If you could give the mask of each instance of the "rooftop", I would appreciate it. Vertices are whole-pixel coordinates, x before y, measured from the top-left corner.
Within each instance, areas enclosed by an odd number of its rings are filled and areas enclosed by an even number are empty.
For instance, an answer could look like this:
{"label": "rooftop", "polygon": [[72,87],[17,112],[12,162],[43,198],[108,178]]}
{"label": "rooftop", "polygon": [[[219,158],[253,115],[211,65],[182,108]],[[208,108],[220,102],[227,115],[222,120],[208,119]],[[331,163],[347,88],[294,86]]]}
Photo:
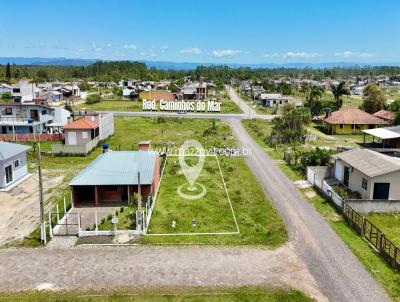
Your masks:
{"label": "rooftop", "polygon": [[351,150],[340,153],[333,156],[334,158],[339,159],[350,165],[364,174],[369,177],[373,177],[377,176],[382,175],[400,170],[400,158],[391,157],[371,150],[365,149],[356,148]]}
{"label": "rooftop", "polygon": [[140,172],[140,183],[146,185],[152,184],[153,180],[153,173],[156,162],[157,154],[156,152],[148,151],[110,151],[100,155],[74,178],[72,180],[69,184],[71,186],[82,186],[87,185],[91,186],[96,185],[138,185],[138,172]]}
{"label": "rooftop", "polygon": [[98,128],[98,125],[96,123],[89,120],[85,118],[81,118],[71,123],[64,126],[64,129],[93,129]]}
{"label": "rooftop", "polygon": [[12,157],[21,153],[25,152],[31,148],[30,146],[29,146],[18,144],[11,143],[0,141],[0,160],[6,160]]}
{"label": "rooftop", "polygon": [[356,124],[379,125],[387,125],[388,122],[380,118],[359,109],[355,108],[350,108],[348,109],[343,109],[336,111],[332,112],[328,117],[320,116],[320,119],[330,124]]}

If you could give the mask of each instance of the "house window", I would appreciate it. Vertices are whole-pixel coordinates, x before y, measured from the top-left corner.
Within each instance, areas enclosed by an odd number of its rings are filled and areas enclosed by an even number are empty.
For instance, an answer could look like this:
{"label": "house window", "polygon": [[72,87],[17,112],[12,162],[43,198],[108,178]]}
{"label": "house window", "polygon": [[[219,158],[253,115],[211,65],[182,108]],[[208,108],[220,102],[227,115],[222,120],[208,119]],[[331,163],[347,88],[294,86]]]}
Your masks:
{"label": "house window", "polygon": [[15,160],[14,163],[14,167],[17,168],[21,165],[20,164],[19,160]]}
{"label": "house window", "polygon": [[5,167],[6,185],[7,184],[13,181],[13,179],[12,166],[10,165]]}
{"label": "house window", "polygon": [[2,114],[5,115],[12,115],[12,108],[6,107],[8,108],[3,108],[2,110]]}
{"label": "house window", "polygon": [[362,179],[362,187],[366,192],[367,190],[368,183],[367,179],[363,178]]}
{"label": "house window", "polygon": [[343,129],[343,124],[340,124],[339,127],[341,129]]}
{"label": "house window", "polygon": [[82,132],[82,139],[87,139],[88,137],[88,133],[86,132]]}

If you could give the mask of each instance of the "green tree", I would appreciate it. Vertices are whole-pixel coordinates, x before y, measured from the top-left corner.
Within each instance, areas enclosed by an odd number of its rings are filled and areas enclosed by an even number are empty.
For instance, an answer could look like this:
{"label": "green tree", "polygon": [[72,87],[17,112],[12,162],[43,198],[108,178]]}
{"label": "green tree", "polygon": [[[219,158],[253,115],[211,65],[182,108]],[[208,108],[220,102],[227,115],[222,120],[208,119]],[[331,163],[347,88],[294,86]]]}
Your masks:
{"label": "green tree", "polygon": [[400,110],[400,98],[397,99],[389,105],[388,109],[391,111],[395,112],[399,112]]}
{"label": "green tree", "polygon": [[380,88],[375,84],[369,83],[364,89],[363,94],[363,102],[361,106],[361,109],[371,114],[385,108],[386,100],[386,98],[384,94]]}
{"label": "green tree", "polygon": [[12,77],[10,64],[8,62],[6,66],[5,77],[8,83],[10,83],[11,77]]}
{"label": "green tree", "polygon": [[1,95],[1,100],[5,103],[10,103],[12,98],[11,94],[10,92],[6,92],[2,94]]}
{"label": "green tree", "polygon": [[346,88],[344,80],[343,82],[342,80],[339,84],[335,85],[332,84],[330,88],[335,100],[337,109],[339,109],[341,108],[343,103],[342,98],[343,95],[350,95],[350,92],[348,88]]}
{"label": "green tree", "polygon": [[322,109],[321,97],[322,97],[324,90],[321,86],[311,85],[310,85],[308,90],[308,94],[306,98],[306,105],[310,110],[312,115],[317,115],[321,113]]}
{"label": "green tree", "polygon": [[397,112],[396,113],[395,118],[393,122],[393,125],[398,126],[396,125],[400,125],[400,111],[399,111]]}
{"label": "green tree", "polygon": [[86,100],[86,104],[93,104],[98,103],[102,100],[99,94],[92,94],[88,96]]}

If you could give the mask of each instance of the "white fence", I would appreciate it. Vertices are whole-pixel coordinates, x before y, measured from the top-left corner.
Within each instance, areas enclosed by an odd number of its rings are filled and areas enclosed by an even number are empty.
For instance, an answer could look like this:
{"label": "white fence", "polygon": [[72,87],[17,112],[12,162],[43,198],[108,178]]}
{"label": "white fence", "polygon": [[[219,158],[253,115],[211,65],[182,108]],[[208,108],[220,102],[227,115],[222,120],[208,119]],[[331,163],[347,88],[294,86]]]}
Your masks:
{"label": "white fence", "polygon": [[332,187],[328,185],[324,179],[320,179],[309,166],[307,169],[307,180],[315,187],[321,191],[324,195],[330,199],[337,208],[341,209],[343,205],[343,199],[335,192],[334,191]]}

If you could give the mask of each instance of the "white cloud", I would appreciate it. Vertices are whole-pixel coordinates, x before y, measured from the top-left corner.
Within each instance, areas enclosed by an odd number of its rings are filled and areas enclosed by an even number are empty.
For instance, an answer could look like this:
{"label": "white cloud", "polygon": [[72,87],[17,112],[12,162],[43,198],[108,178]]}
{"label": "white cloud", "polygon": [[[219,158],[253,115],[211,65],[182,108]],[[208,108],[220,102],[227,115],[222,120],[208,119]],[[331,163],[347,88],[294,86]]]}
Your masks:
{"label": "white cloud", "polygon": [[242,52],[240,50],[236,50],[226,49],[224,50],[216,50],[212,51],[211,55],[218,58],[223,57],[231,57],[236,55]]}
{"label": "white cloud", "polygon": [[186,49],[182,49],[178,52],[181,54],[195,54],[197,55],[202,53],[202,50],[198,48],[188,48]]}
{"label": "white cloud", "polygon": [[96,46],[96,45],[93,41],[92,44],[92,50],[97,51],[102,51],[103,49],[103,48]]}
{"label": "white cloud", "polygon": [[305,58],[309,59],[310,58],[314,58],[322,56],[322,55],[316,52],[306,52],[302,51],[304,52],[288,52],[285,54],[283,54],[283,58],[287,59],[288,58]]}
{"label": "white cloud", "polygon": [[300,51],[302,52],[297,52],[289,51],[291,52],[283,53],[278,53],[266,54],[265,53],[264,58],[278,58],[289,59],[296,58],[309,59],[319,57],[323,56],[322,55],[316,52],[308,52]]}
{"label": "white cloud", "polygon": [[163,53],[170,48],[166,45],[160,47],[162,53]]}
{"label": "white cloud", "polygon": [[342,52],[338,52],[333,55],[337,57],[350,58],[366,58],[375,57],[376,55],[376,54],[365,52],[357,52],[349,51],[346,51]]}
{"label": "white cloud", "polygon": [[122,48],[129,49],[135,49],[138,47],[134,44],[126,44],[122,46],[124,47]]}

